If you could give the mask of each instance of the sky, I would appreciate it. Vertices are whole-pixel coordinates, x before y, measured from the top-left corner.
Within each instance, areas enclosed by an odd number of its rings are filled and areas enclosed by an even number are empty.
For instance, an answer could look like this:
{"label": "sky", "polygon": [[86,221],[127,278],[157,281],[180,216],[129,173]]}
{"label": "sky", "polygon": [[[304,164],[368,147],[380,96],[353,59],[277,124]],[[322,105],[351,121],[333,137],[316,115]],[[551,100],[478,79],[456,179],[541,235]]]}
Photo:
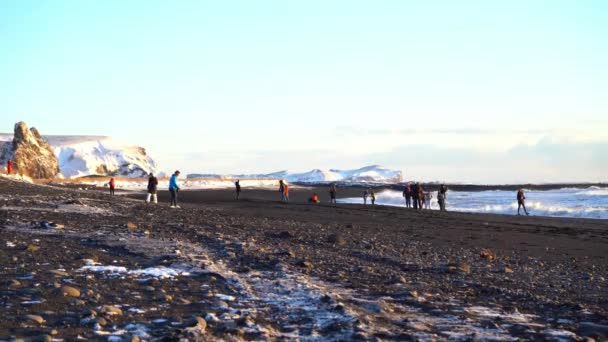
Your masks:
{"label": "sky", "polygon": [[541,1],[409,1],[405,0],[259,1],[121,1],[1,0],[0,5],[0,132],[10,132],[15,122],[22,120],[46,134],[104,135],[145,147],[163,170],[212,173],[270,172],[279,170],[306,171],[315,168],[355,168],[376,163],[405,172],[406,179],[498,183],[574,181],[608,181],[608,1]]}

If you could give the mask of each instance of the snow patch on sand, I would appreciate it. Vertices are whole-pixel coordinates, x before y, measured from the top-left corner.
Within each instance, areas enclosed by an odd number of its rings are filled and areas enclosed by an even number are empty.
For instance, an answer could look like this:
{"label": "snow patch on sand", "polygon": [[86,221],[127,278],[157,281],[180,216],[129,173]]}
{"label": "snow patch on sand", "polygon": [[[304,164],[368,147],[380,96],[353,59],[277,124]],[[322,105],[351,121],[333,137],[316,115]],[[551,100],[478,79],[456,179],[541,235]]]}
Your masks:
{"label": "snow patch on sand", "polygon": [[79,272],[91,272],[106,273],[113,276],[122,275],[133,275],[137,277],[146,277],[162,279],[171,279],[180,276],[189,276],[191,273],[181,268],[177,267],[173,268],[169,267],[151,267],[143,269],[129,270],[125,267],[121,266],[102,266],[87,258],[86,263],[91,263],[94,265],[86,265],[77,270]]}

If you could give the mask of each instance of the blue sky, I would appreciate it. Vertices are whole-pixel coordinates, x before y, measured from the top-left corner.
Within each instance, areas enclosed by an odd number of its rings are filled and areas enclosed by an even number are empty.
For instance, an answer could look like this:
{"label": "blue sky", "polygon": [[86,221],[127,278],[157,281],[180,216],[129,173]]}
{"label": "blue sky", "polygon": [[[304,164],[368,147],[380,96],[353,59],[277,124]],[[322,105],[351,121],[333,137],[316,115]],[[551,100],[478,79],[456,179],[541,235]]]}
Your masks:
{"label": "blue sky", "polygon": [[351,168],[377,163],[402,170],[411,179],[486,182],[553,181],[606,181],[608,133],[608,2],[604,1],[114,1],[52,1],[0,0],[0,131],[10,131],[16,121],[23,120],[47,134],[107,135],[146,147],[164,170],[181,169],[187,172],[264,172],[285,169],[301,171],[313,168]]}

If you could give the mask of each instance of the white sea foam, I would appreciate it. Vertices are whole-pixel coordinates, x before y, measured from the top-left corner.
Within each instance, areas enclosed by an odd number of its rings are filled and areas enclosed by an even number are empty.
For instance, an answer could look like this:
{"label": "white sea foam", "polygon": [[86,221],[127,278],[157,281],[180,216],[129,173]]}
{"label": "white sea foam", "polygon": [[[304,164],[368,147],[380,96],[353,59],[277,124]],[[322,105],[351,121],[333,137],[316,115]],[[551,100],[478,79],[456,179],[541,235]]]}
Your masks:
{"label": "white sea foam", "polygon": [[[526,196],[526,206],[532,215],[547,216],[608,219],[608,189],[595,187],[586,189],[563,189],[543,191],[527,191]],[[517,214],[517,207],[516,194],[512,191],[495,190],[491,191],[468,192],[456,191],[448,191],[447,210],[455,211],[485,213],[510,214]],[[400,206],[405,206],[405,201],[400,191],[390,190],[378,192],[376,203],[385,205]],[[344,203],[362,203],[364,199],[360,198],[350,198],[339,200]],[[433,198],[431,202],[431,209],[439,209],[436,200],[436,192],[432,192]]]}

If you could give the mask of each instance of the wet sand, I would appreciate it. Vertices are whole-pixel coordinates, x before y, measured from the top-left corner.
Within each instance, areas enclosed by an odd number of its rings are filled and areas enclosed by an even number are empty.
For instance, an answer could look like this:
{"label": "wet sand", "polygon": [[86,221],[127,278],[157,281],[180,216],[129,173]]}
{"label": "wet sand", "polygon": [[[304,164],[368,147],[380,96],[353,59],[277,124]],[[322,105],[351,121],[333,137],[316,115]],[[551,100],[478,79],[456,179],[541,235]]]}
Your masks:
{"label": "wet sand", "polygon": [[[105,192],[36,186],[0,180],[0,217],[2,278],[0,304],[6,314],[16,318],[0,322],[0,338],[48,335],[54,329],[60,338],[114,336],[140,336],[133,325],[138,323],[149,337],[185,337],[193,317],[205,318],[207,327],[200,335],[207,339],[283,339],[319,337],[326,340],[415,339],[480,339],[513,337],[530,340],[560,338],[605,337],[608,330],[608,221],[594,220],[417,211],[397,207],[328,204],[327,188],[291,188],[289,205],[278,201],[278,191],[246,189],[237,203],[232,190],[180,191],[181,209],[169,209],[167,192],[160,192],[161,205],[145,205],[142,194],[110,197]],[[190,272],[171,279],[149,279],[143,282],[134,275],[121,276],[80,271],[94,255],[99,265],[119,264],[130,270],[164,266]],[[57,294],[66,283],[82,290],[78,299]],[[82,318],[92,310],[109,323],[100,328]],[[102,305],[117,305],[123,309],[122,316],[103,314]],[[41,315],[46,320],[45,324],[22,322],[25,314]],[[66,226],[61,229],[41,228],[39,221],[56,221]],[[340,189],[339,197],[360,196],[360,189]],[[323,204],[309,204],[305,201],[316,190]],[[50,269],[61,269],[66,275],[48,274]],[[44,304],[21,304],[45,298]]]}

